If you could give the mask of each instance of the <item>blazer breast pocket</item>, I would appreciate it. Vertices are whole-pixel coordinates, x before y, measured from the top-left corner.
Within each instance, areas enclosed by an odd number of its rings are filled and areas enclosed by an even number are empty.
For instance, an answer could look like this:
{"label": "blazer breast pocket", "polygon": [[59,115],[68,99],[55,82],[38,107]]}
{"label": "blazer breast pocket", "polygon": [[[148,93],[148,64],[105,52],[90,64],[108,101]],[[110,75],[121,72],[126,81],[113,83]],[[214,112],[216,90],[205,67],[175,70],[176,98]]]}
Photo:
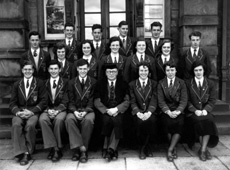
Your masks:
{"label": "blazer breast pocket", "polygon": [[38,91],[34,91],[31,95],[32,103],[36,103],[38,99]]}
{"label": "blazer breast pocket", "polygon": [[209,94],[205,94],[203,98],[203,101],[206,102],[208,101],[210,95]]}

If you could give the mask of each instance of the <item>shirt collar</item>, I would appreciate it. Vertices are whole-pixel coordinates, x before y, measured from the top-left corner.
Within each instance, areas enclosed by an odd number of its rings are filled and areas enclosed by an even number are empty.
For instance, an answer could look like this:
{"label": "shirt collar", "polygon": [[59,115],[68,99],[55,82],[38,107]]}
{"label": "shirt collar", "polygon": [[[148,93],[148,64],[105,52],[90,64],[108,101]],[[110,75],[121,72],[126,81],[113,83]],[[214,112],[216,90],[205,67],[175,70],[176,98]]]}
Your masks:
{"label": "shirt collar", "polygon": [[32,77],[28,79],[24,77],[24,84],[26,85],[27,84],[27,80],[29,80],[29,84],[30,86],[33,79],[33,75]]}
{"label": "shirt collar", "polygon": [[172,79],[169,79],[167,76],[167,81],[169,86],[170,85],[170,81],[172,80],[172,84],[174,84],[175,80],[175,77]]}
{"label": "shirt collar", "polygon": [[66,38],[66,43],[68,46],[70,40],[70,43],[72,46],[73,38],[70,39]]}
{"label": "shirt collar", "polygon": [[[109,86],[111,86],[111,82],[113,81],[108,80],[109,84]],[[116,82],[116,78],[114,81],[113,79],[114,85],[115,87]]]}
{"label": "shirt collar", "polygon": [[[35,49],[31,48],[31,53],[34,54]],[[36,49],[37,54],[39,54],[40,50],[40,48]]]}
{"label": "shirt collar", "polygon": [[[193,55],[194,52],[194,48],[190,47],[190,50]],[[199,50],[199,46],[197,49],[196,47],[196,54],[197,54]]]}
{"label": "shirt collar", "polygon": [[157,39],[151,38],[152,44],[155,44],[155,41],[157,41],[157,46],[159,43],[160,38]]}
{"label": "shirt collar", "polygon": [[78,76],[78,77],[81,83],[82,81],[82,79],[84,79],[84,82],[86,82],[87,78],[87,76],[86,76],[83,78],[82,77]]}
{"label": "shirt collar", "polygon": [[204,77],[203,77],[200,79],[198,79],[195,77],[196,84],[199,85],[199,81],[201,83],[201,87],[203,85]]}
{"label": "shirt collar", "polygon": [[145,59],[145,53],[141,54],[137,52],[136,51],[136,55],[139,61],[141,61],[141,56],[143,56],[144,61]]}
{"label": "shirt collar", "polygon": [[59,80],[59,76],[55,78],[51,77],[50,76],[50,81],[52,84],[55,79],[57,84]]}
{"label": "shirt collar", "polygon": [[94,47],[96,47],[97,42],[98,44],[99,48],[101,44],[101,40],[99,41],[95,41],[93,40]]}
{"label": "shirt collar", "polygon": [[64,64],[63,65],[64,67],[65,63],[66,59],[62,60],[58,59],[59,62]]}
{"label": "shirt collar", "polygon": [[82,58],[86,60],[90,63],[91,59],[92,59],[92,55],[86,56],[84,54]]}
{"label": "shirt collar", "polygon": [[127,39],[127,36],[125,37],[119,36],[119,38],[123,41],[124,38],[126,42]]}
{"label": "shirt collar", "polygon": [[145,82],[145,87],[147,85],[148,79],[148,78],[144,80],[143,81],[140,77],[139,80],[139,81],[142,86],[143,82]]}

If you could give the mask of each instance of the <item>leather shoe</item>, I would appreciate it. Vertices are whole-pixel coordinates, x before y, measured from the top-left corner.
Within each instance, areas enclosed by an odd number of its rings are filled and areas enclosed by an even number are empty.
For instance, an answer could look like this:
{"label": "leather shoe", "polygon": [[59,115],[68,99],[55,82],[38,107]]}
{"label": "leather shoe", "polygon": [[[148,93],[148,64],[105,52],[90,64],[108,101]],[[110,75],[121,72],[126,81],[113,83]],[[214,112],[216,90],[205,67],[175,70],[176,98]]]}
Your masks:
{"label": "leather shoe", "polygon": [[29,161],[30,159],[31,161],[31,157],[30,154],[24,154],[23,157],[20,162],[20,165],[27,165]]}
{"label": "leather shoe", "polygon": [[205,153],[207,152],[199,150],[198,152],[199,156],[199,159],[202,161],[206,161],[206,154]]}
{"label": "leather shoe", "polygon": [[52,148],[51,148],[47,157],[48,160],[51,160],[53,157],[54,153],[54,149]]}
{"label": "leather shoe", "polygon": [[22,157],[23,159],[23,154],[18,154],[20,155],[15,156],[15,158],[14,158],[17,162],[21,161]]}
{"label": "leather shoe", "polygon": [[146,155],[144,150],[144,146],[143,148],[142,146],[139,152],[139,158],[142,160],[146,159]]}
{"label": "leather shoe", "polygon": [[168,151],[167,155],[167,159],[169,162],[173,162],[173,157],[172,152]]}
{"label": "leather shoe", "polygon": [[205,153],[207,160],[211,160],[212,159],[212,155],[211,154],[207,149]]}
{"label": "leather shoe", "polygon": [[84,152],[81,152],[79,161],[82,163],[86,163],[88,160],[88,156],[86,151],[82,151]]}
{"label": "leather shoe", "polygon": [[153,155],[152,150],[150,145],[147,145],[145,149],[145,153],[147,157],[153,157]]}
{"label": "leather shoe", "polygon": [[177,159],[178,157],[177,153],[177,149],[175,147],[172,152],[173,159]]}
{"label": "leather shoe", "polygon": [[71,161],[78,161],[80,157],[80,155],[79,150],[76,150],[73,155],[71,159],[73,160]]}
{"label": "leather shoe", "polygon": [[114,150],[111,148],[109,148],[106,153],[105,159],[109,162],[112,160],[114,154]]}
{"label": "leather shoe", "polygon": [[52,158],[52,161],[55,162],[59,161],[62,156],[62,153],[59,149],[58,151],[54,151],[54,154]]}
{"label": "leather shoe", "polygon": [[113,161],[114,160],[117,160],[118,158],[118,152],[119,151],[115,150],[112,156]]}

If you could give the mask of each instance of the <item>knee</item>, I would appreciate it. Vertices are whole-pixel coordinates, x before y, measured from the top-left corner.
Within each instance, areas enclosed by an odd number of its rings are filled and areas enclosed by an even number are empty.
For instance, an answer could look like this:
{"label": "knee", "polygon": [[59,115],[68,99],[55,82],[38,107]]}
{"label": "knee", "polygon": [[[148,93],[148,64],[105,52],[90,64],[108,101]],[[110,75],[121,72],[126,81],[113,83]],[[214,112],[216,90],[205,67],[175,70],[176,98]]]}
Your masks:
{"label": "knee", "polygon": [[63,125],[65,121],[63,120],[65,119],[57,118],[56,116],[55,121],[55,125]]}
{"label": "knee", "polygon": [[84,124],[87,125],[94,125],[94,119],[92,118],[87,118],[87,116],[84,120]]}
{"label": "knee", "polygon": [[67,117],[65,121],[66,126],[76,124],[73,122],[75,122],[74,118],[70,117]]}

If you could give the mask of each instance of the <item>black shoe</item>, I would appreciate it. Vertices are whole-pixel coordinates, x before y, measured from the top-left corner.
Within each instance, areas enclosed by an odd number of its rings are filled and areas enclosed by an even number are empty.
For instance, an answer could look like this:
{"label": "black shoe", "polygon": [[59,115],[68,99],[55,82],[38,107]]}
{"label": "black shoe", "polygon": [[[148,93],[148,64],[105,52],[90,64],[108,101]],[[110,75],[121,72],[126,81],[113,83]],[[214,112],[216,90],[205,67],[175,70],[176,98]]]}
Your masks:
{"label": "black shoe", "polygon": [[30,154],[24,154],[23,157],[20,162],[20,165],[26,165],[30,162],[28,161],[32,159],[31,158]]}
{"label": "black shoe", "polygon": [[118,158],[118,152],[119,151],[115,150],[112,156],[113,161],[114,160],[117,160]]}
{"label": "black shoe", "polygon": [[47,157],[48,160],[51,160],[53,158],[54,152],[54,148],[51,148]]}
{"label": "black shoe", "polygon": [[206,152],[204,151],[199,150],[198,152],[199,158],[201,161],[206,161]]}
{"label": "black shoe", "polygon": [[14,159],[18,162],[20,162],[23,157],[23,154],[20,154],[14,157]]}
{"label": "black shoe", "polygon": [[55,162],[59,161],[62,156],[62,153],[59,149],[58,151],[54,151],[54,154],[52,158],[52,161]]}
{"label": "black shoe", "polygon": [[80,153],[79,152],[81,151],[77,150],[76,150],[73,155],[72,157],[72,161],[78,161],[80,157]]}
{"label": "black shoe", "polygon": [[109,148],[106,153],[105,159],[109,162],[112,160],[114,154],[114,150],[111,148]]}
{"label": "black shoe", "polygon": [[144,152],[145,150],[145,155],[148,157],[153,157],[152,150],[150,146],[146,146]]}
{"label": "black shoe", "polygon": [[212,157],[211,153],[207,150],[206,149],[205,153],[207,160],[211,160],[212,158]]}
{"label": "black shoe", "polygon": [[139,151],[139,158],[142,160],[146,159],[145,148],[146,147],[141,147]]}
{"label": "black shoe", "polygon": [[86,151],[82,152],[81,152],[79,161],[82,163],[86,163],[88,160],[88,155]]}

